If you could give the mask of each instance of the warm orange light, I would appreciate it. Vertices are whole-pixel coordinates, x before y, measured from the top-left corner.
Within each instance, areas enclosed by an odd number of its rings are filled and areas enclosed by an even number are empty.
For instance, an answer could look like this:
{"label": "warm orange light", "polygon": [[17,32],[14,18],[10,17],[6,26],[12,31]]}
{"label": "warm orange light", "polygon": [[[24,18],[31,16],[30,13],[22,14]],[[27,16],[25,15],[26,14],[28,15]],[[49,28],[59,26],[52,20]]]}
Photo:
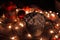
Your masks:
{"label": "warm orange light", "polygon": [[18,28],[20,27],[15,27],[16,30],[20,29]]}
{"label": "warm orange light", "polygon": [[23,9],[26,13],[27,15],[30,11],[30,9],[27,5],[27,7],[24,7]]}
{"label": "warm orange light", "polygon": [[18,37],[16,36],[14,36],[9,39],[13,40],[18,40]]}
{"label": "warm orange light", "polygon": [[29,11],[25,11],[27,15],[29,12]]}
{"label": "warm orange light", "polygon": [[59,14],[58,12],[57,15]]}
{"label": "warm orange light", "polygon": [[59,26],[59,24],[56,24],[56,26]]}
{"label": "warm orange light", "polygon": [[47,17],[50,18],[50,14],[48,12]]}
{"label": "warm orange light", "polygon": [[48,12],[45,12],[45,14],[48,14]]}
{"label": "warm orange light", "polygon": [[10,38],[13,40],[16,38],[14,37]]}
{"label": "warm orange light", "polygon": [[52,30],[50,30],[51,35],[53,33],[55,32]]}
{"label": "warm orange light", "polygon": [[40,13],[43,13],[41,10]]}
{"label": "warm orange light", "polygon": [[60,34],[60,29],[59,32]]}
{"label": "warm orange light", "polygon": [[19,40],[19,38],[17,36],[13,36],[9,38],[12,40]]}
{"label": "warm orange light", "polygon": [[55,38],[58,38],[58,35],[55,35]]}
{"label": "warm orange light", "polygon": [[16,22],[17,22],[17,19],[13,20]]}
{"label": "warm orange light", "polygon": [[8,27],[10,30],[12,28],[10,24]]}
{"label": "warm orange light", "polygon": [[31,38],[33,36],[31,34],[27,34],[27,37]]}
{"label": "warm orange light", "polygon": [[0,25],[2,23],[0,20]]}
{"label": "warm orange light", "polygon": [[52,11],[49,11],[49,13],[52,13]]}
{"label": "warm orange light", "polygon": [[5,18],[5,15],[3,13],[2,18]]}
{"label": "warm orange light", "polygon": [[55,14],[51,14],[52,17],[55,17]]}
{"label": "warm orange light", "polygon": [[16,12],[20,11],[18,10],[20,9],[16,9]]}
{"label": "warm orange light", "polygon": [[60,24],[58,22],[55,26],[56,29],[59,29]]}
{"label": "warm orange light", "polygon": [[24,27],[24,24],[23,23],[19,23],[20,26],[23,27]]}

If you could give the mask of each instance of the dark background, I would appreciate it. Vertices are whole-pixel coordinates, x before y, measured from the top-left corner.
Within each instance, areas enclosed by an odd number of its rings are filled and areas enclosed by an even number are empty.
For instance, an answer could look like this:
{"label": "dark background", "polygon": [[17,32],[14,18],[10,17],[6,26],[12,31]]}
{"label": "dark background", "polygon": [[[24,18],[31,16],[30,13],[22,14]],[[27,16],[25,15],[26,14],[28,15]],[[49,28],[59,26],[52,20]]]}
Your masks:
{"label": "dark background", "polygon": [[4,3],[8,4],[8,2],[12,1],[13,2],[18,6],[16,7],[21,7],[25,6],[29,5],[27,6],[34,5],[35,5],[45,10],[49,10],[47,9],[51,10],[49,9],[54,9],[54,0],[0,0],[0,4],[2,5],[3,3],[6,4]]}

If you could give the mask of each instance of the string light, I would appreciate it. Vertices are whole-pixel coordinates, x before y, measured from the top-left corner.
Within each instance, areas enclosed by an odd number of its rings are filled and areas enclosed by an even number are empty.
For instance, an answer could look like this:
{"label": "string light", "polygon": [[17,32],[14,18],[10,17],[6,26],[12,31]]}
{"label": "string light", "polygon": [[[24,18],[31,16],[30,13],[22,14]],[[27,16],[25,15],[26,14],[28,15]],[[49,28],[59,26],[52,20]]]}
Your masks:
{"label": "string light", "polygon": [[0,25],[2,23],[0,20]]}
{"label": "string light", "polygon": [[44,12],[40,11],[41,14]]}
{"label": "string light", "polygon": [[27,37],[31,38],[32,37],[31,34],[27,34]]}
{"label": "string light", "polygon": [[[57,16],[51,12],[53,11],[49,11],[49,13],[47,12],[44,13],[47,14],[46,17],[51,18],[51,17],[55,18]],[[9,39],[13,40],[17,40],[17,36],[14,36]],[[24,27],[25,26],[23,22],[21,22],[17,25],[21,25],[19,26]],[[28,38],[32,38],[32,35],[28,33],[27,36]],[[55,32],[54,30],[50,30],[49,33],[51,33],[51,34]],[[20,28],[17,26],[13,28],[17,29],[15,30],[18,30]],[[9,25],[8,28],[11,29],[12,27],[12,25]],[[39,40],[45,40],[45,38],[39,38]],[[38,35],[42,32],[37,31],[37,35]],[[57,38],[60,36],[56,35],[53,37]],[[30,11],[25,11],[27,15]],[[55,26],[60,26],[60,24],[56,24]],[[20,9],[16,9],[17,13],[19,10]],[[5,17],[4,13],[2,17],[5,18]],[[17,22],[17,19],[13,20],[16,22]],[[39,13],[43,13],[41,10]],[[49,22],[46,22],[46,24],[49,24]],[[2,23],[1,20],[0,23]],[[60,34],[60,29],[59,32]],[[36,12],[38,12],[37,10]],[[57,14],[59,14],[58,12]],[[49,14],[50,13],[52,14]]]}
{"label": "string light", "polygon": [[18,40],[17,36],[14,36],[9,39],[13,40]]}
{"label": "string light", "polygon": [[55,35],[55,38],[58,38],[58,35]]}
{"label": "string light", "polygon": [[24,27],[24,24],[20,22],[19,25],[22,27]]}
{"label": "string light", "polygon": [[5,15],[3,13],[2,18],[5,18]]}
{"label": "string light", "polygon": [[30,13],[27,11],[26,11],[25,10],[26,14]]}
{"label": "string light", "polygon": [[10,39],[13,40],[19,40],[20,39],[16,34],[15,36],[11,36]]}
{"label": "string light", "polygon": [[10,24],[8,27],[10,30],[12,28]]}
{"label": "string light", "polygon": [[59,29],[60,24],[58,22],[55,26],[56,29]]}
{"label": "string light", "polygon": [[55,14],[51,14],[52,17],[55,17]]}
{"label": "string light", "polygon": [[41,37],[40,40],[43,40]]}
{"label": "string light", "polygon": [[50,14],[47,14],[48,19],[50,16]]}
{"label": "string light", "polygon": [[14,37],[10,38],[13,40],[16,38]]}
{"label": "string light", "polygon": [[44,12],[47,14],[48,14],[48,12]]}
{"label": "string light", "polygon": [[51,35],[53,33],[55,32],[52,30],[50,30]]}
{"label": "string light", "polygon": [[60,29],[59,32],[60,34]]}
{"label": "string light", "polygon": [[17,19],[13,20],[16,22],[17,22]]}
{"label": "string light", "polygon": [[16,30],[20,29],[18,28],[20,27],[15,27]]}
{"label": "string light", "polygon": [[39,12],[37,10],[34,12]]}
{"label": "string light", "polygon": [[57,15],[59,14],[58,12]]}
{"label": "string light", "polygon": [[52,11],[49,11],[49,13],[52,13]]}
{"label": "string light", "polygon": [[20,9],[16,9],[16,12],[20,11],[18,10]]}
{"label": "string light", "polygon": [[42,37],[38,40],[48,40],[48,38],[44,37]]}
{"label": "string light", "polygon": [[56,26],[59,26],[59,24],[56,24]]}

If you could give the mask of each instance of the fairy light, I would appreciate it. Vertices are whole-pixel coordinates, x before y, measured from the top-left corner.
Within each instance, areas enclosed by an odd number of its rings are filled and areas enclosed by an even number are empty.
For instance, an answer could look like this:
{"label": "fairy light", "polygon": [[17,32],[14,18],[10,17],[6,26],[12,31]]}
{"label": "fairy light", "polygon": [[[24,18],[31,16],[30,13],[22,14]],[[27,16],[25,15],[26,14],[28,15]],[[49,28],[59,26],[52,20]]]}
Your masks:
{"label": "fairy light", "polygon": [[59,29],[60,24],[58,22],[55,26],[56,29]]}
{"label": "fairy light", "polygon": [[12,40],[19,40],[19,37],[17,36],[13,36],[9,38]]}
{"label": "fairy light", "polygon": [[52,17],[55,17],[55,14],[51,14]]}
{"label": "fairy light", "polygon": [[17,19],[13,20],[16,22],[17,22]]}
{"label": "fairy light", "polygon": [[48,19],[50,16],[49,12],[47,15]]}
{"label": "fairy light", "polygon": [[5,18],[5,15],[3,13],[2,18]]}
{"label": "fairy light", "polygon": [[58,35],[55,35],[55,38],[58,38]]}
{"label": "fairy light", "polygon": [[40,40],[43,40],[41,37]]}
{"label": "fairy light", "polygon": [[16,12],[20,11],[18,10],[20,9],[16,9]]}
{"label": "fairy light", "polygon": [[18,28],[20,27],[15,27],[16,30],[20,29]]}
{"label": "fairy light", "polygon": [[53,33],[55,32],[52,30],[50,30],[51,35]]}
{"label": "fairy light", "polygon": [[44,12],[47,14],[48,14],[48,12]]}
{"label": "fairy light", "polygon": [[37,10],[34,12],[39,12]]}
{"label": "fairy light", "polygon": [[42,37],[38,40],[48,40],[48,38],[44,37]]}
{"label": "fairy light", "polygon": [[56,26],[59,26],[59,24],[56,24]]}
{"label": "fairy light", "polygon": [[14,36],[9,39],[13,40],[18,40],[17,37],[18,36]]}
{"label": "fairy light", "polygon": [[40,13],[43,13],[41,10]]}
{"label": "fairy light", "polygon": [[60,13],[55,13],[58,15]]}
{"label": "fairy light", "polygon": [[2,23],[0,20],[0,25]]}
{"label": "fairy light", "polygon": [[59,32],[60,34],[60,29]]}
{"label": "fairy light", "polygon": [[31,38],[33,36],[31,34],[27,34],[27,37]]}
{"label": "fairy light", "polygon": [[[47,14],[46,17],[50,18],[50,14],[48,14],[51,13],[51,15],[51,16],[55,18],[56,15],[54,14],[52,14],[52,11],[49,11],[49,13],[48,12],[44,12]],[[25,26],[26,25],[21,22],[18,24],[22,27],[23,27]],[[13,40],[16,40],[16,36],[14,36],[9,39]],[[31,34],[27,34],[27,37],[31,38],[33,36]],[[55,32],[54,30],[51,30],[49,31],[51,34]],[[10,25],[7,27],[10,29],[13,27]],[[17,30],[20,28],[18,26],[14,28]],[[60,36],[56,35],[53,37],[57,38]],[[44,38],[39,38],[39,40],[44,40]],[[29,11],[25,11],[27,15],[29,12]],[[59,26],[60,24],[56,24],[55,26]],[[19,10],[20,9],[16,9],[17,13]],[[2,17],[5,18],[5,17],[4,13]],[[15,19],[14,21],[16,22],[18,20]],[[40,13],[43,13],[41,10]],[[1,20],[0,23],[2,23]],[[45,23],[48,24],[48,23],[49,22]],[[60,34],[60,29],[59,32]],[[37,10],[36,12],[38,12]],[[57,14],[59,14],[58,12]],[[39,33],[39,32],[38,31],[38,33]]]}
{"label": "fairy light", "polygon": [[24,24],[23,23],[19,23],[20,26],[23,27],[24,27]]}
{"label": "fairy light", "polygon": [[16,38],[14,37],[10,38],[13,40]]}
{"label": "fairy light", "polygon": [[49,11],[49,13],[52,13],[52,11]]}
{"label": "fairy light", "polygon": [[26,11],[25,10],[26,14],[30,13],[27,11]]}
{"label": "fairy light", "polygon": [[8,27],[10,30],[12,28],[10,24]]}

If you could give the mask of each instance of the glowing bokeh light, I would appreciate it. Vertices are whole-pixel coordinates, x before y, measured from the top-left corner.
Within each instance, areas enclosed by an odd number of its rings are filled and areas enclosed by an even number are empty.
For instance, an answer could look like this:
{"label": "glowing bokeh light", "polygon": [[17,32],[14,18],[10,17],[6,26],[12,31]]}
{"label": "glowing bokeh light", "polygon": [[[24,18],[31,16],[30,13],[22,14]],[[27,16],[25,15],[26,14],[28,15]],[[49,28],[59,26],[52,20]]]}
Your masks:
{"label": "glowing bokeh light", "polygon": [[18,28],[20,27],[15,27],[16,30],[20,29]]}
{"label": "glowing bokeh light", "polygon": [[55,35],[55,38],[58,38],[58,35]]}
{"label": "glowing bokeh light", "polygon": [[20,26],[23,27],[24,27],[24,24],[23,23],[19,23]]}
{"label": "glowing bokeh light", "polygon": [[0,20],[0,25],[2,23]]}
{"label": "glowing bokeh light", "polygon": [[27,37],[31,38],[33,36],[31,34],[27,34]]}
{"label": "glowing bokeh light", "polygon": [[13,26],[9,25],[8,28],[11,29],[12,27]]}
{"label": "glowing bokeh light", "polygon": [[50,30],[51,35],[53,33],[55,32],[52,30]]}

